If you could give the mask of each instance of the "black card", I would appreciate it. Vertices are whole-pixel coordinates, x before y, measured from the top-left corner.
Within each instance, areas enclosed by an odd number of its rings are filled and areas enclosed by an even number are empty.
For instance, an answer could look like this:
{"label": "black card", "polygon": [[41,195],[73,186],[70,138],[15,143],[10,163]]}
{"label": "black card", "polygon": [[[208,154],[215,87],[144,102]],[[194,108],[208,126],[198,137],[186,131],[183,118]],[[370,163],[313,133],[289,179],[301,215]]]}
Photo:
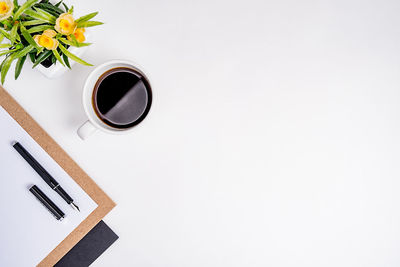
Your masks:
{"label": "black card", "polygon": [[54,267],[86,267],[93,263],[98,257],[118,239],[118,236],[101,220],[97,225],[70,250]]}

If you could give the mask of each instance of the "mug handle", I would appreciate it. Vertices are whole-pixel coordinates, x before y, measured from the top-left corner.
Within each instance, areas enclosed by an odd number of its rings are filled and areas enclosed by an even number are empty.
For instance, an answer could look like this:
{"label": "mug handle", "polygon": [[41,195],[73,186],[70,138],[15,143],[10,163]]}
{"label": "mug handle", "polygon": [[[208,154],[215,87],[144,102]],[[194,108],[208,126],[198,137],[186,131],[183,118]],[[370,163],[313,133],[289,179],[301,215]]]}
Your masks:
{"label": "mug handle", "polygon": [[97,129],[89,120],[85,122],[77,131],[78,136],[83,140],[85,140],[94,133]]}

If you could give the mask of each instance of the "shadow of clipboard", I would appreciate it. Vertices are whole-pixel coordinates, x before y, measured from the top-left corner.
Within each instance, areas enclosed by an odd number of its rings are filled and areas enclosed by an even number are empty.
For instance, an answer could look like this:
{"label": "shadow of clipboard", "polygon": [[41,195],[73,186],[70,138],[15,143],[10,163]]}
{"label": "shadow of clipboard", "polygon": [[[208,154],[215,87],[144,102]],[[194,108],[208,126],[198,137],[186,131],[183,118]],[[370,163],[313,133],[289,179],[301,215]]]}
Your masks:
{"label": "shadow of clipboard", "polygon": [[76,228],[53,250],[36,266],[42,267],[47,266],[53,266],[72,248],[94,227],[103,219],[105,215],[111,211],[117,205],[106,194],[67,154],[32,118],[6,91],[4,88],[0,87],[0,104],[21,127],[48,153],[75,181],[99,206]]}

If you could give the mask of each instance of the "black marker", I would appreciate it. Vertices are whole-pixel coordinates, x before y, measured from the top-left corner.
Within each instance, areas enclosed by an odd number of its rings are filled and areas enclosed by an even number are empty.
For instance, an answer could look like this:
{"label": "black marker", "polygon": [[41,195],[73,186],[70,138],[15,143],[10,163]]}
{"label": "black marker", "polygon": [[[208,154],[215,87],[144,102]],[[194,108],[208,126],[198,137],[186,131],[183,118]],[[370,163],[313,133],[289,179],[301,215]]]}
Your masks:
{"label": "black marker", "polygon": [[17,151],[28,163],[41,177],[50,187],[54,190],[73,208],[78,211],[80,211],[78,206],[74,203],[73,199],[68,195],[54,178],[36,161],[33,157],[20,143],[16,142],[13,146]]}
{"label": "black marker", "polygon": [[56,204],[49,199],[36,185],[33,185],[29,190],[41,203],[43,205],[51,212],[56,219],[61,221],[62,220],[64,219],[65,215],[56,205]]}

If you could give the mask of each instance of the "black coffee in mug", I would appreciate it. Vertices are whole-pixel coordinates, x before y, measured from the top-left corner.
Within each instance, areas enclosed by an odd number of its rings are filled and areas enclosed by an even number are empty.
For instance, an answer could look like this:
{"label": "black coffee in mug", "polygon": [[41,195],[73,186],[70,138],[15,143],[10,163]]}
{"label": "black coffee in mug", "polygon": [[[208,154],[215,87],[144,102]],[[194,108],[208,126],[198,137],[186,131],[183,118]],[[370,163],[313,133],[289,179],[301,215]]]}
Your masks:
{"label": "black coffee in mug", "polygon": [[152,101],[152,94],[150,84],[144,75],[136,69],[124,67],[117,68],[114,68],[101,75],[96,84],[93,93],[92,101],[94,109],[97,115],[103,122],[112,127],[117,128],[124,129],[132,127],[140,123],[147,115],[150,109]]}

